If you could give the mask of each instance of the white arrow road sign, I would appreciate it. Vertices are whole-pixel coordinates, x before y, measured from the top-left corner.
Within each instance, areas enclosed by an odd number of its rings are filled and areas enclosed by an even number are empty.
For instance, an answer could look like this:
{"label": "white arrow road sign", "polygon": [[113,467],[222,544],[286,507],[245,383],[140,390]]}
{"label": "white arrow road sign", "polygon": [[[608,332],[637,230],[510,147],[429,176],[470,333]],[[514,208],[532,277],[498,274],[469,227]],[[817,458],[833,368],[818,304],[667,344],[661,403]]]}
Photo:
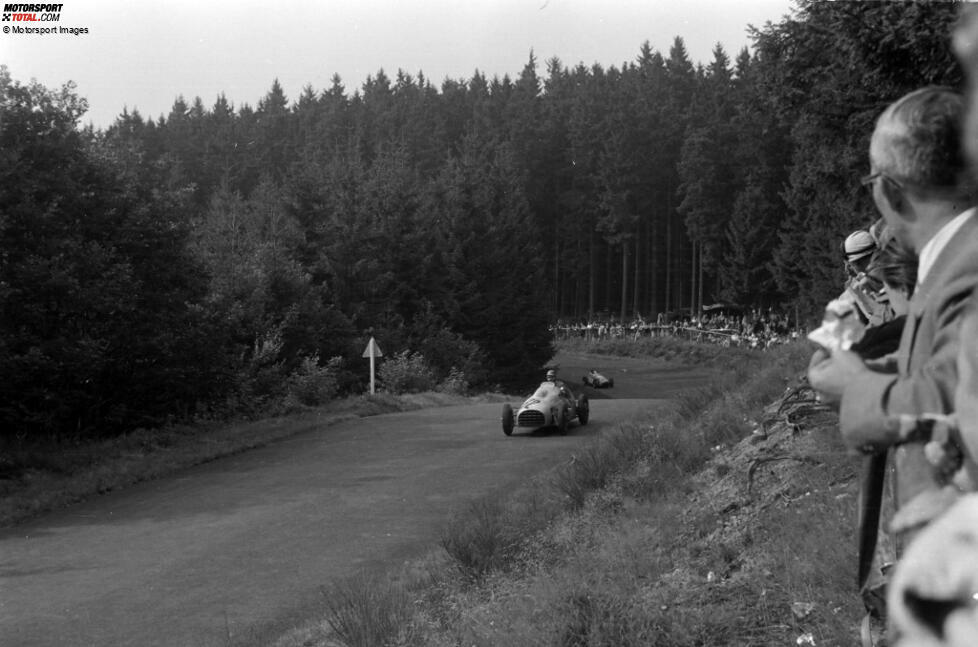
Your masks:
{"label": "white arrow road sign", "polygon": [[375,394],[375,357],[383,357],[383,353],[373,337],[371,337],[362,356],[370,359],[370,390],[371,394]]}

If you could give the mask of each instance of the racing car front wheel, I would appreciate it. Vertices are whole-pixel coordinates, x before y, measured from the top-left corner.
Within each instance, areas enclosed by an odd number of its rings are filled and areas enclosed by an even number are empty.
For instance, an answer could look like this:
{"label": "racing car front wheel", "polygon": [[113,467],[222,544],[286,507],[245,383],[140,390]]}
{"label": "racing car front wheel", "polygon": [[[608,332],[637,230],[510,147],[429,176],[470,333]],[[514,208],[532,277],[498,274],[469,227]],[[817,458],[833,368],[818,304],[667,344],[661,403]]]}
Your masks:
{"label": "racing car front wheel", "polygon": [[587,424],[589,419],[589,401],[587,396],[582,395],[577,402],[577,414],[579,422],[582,426]]}
{"label": "racing car front wheel", "polygon": [[514,428],[514,415],[512,407],[510,404],[504,404],[502,414],[502,428],[505,435],[510,436]]}
{"label": "racing car front wheel", "polygon": [[567,435],[569,428],[569,416],[566,407],[561,407],[556,410],[554,416],[555,427],[560,435]]}

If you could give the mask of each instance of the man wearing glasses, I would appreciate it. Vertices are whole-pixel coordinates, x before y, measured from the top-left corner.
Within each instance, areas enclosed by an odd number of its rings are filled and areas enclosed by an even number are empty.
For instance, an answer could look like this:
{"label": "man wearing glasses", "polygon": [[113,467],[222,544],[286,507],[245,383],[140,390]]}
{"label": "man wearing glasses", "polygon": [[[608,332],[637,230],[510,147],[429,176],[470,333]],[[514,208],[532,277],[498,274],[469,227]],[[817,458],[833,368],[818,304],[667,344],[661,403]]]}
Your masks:
{"label": "man wearing glasses", "polygon": [[849,447],[870,453],[893,450],[897,513],[892,526],[908,542],[920,527],[941,511],[942,488],[949,485],[928,461],[923,448],[928,441],[917,428],[899,421],[927,414],[947,414],[953,411],[960,321],[967,299],[978,283],[978,219],[974,215],[975,189],[961,145],[961,128],[966,106],[961,96],[945,88],[925,88],[906,95],[888,107],[878,120],[870,144],[871,173],[863,178],[889,230],[919,256],[917,284],[899,346],[897,373],[886,373],[871,369],[853,352],[845,350],[817,351],[809,368],[809,381],[826,401],[839,403],[841,436]]}

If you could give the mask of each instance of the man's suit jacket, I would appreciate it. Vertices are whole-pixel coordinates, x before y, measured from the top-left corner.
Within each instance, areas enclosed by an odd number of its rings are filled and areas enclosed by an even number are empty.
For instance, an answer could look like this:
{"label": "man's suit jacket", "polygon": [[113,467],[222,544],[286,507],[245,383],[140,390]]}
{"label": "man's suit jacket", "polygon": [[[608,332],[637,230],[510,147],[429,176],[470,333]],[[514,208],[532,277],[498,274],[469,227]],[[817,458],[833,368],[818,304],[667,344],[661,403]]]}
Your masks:
{"label": "man's suit jacket", "polygon": [[[962,226],[941,252],[921,285],[915,290],[898,351],[898,374],[875,373],[846,387],[840,406],[840,428],[849,445],[886,448],[899,442],[899,415],[946,414],[953,412],[955,391],[957,384],[957,361],[960,324],[971,294],[978,282],[978,215],[973,214]],[[897,508],[901,507],[923,492],[940,487],[933,469],[924,456],[922,443],[905,443],[898,446],[894,452]]]}
{"label": "man's suit jacket", "polygon": [[970,456],[974,459],[978,459],[978,289],[976,289],[963,320],[960,332],[960,346],[957,365],[958,373],[958,382],[955,398],[955,412],[963,442]]}

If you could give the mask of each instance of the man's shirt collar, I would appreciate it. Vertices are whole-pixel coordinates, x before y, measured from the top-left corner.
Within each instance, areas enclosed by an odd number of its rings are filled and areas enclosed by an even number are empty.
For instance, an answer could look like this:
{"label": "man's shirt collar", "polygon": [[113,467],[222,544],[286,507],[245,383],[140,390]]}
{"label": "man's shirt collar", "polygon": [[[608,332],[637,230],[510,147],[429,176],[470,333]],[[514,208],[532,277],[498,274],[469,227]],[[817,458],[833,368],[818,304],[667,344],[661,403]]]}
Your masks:
{"label": "man's shirt collar", "polygon": [[944,225],[924,246],[921,250],[919,256],[917,275],[917,286],[922,285],[940,254],[958,231],[975,212],[977,208],[971,208],[960,214]]}

